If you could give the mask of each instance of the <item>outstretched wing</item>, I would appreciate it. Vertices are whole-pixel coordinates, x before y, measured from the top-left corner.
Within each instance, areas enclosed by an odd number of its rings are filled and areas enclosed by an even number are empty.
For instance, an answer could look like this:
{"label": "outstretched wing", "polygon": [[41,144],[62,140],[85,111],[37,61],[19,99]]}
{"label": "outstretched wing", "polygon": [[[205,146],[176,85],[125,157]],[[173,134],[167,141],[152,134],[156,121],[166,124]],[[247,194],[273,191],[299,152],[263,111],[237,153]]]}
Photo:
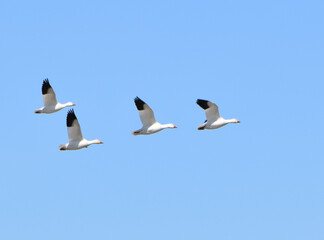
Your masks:
{"label": "outstretched wing", "polygon": [[202,108],[206,111],[205,112],[207,119],[208,122],[212,121],[216,121],[220,116],[219,112],[218,107],[217,105],[209,101],[200,99],[197,99],[196,103]]}
{"label": "outstretched wing", "polygon": [[81,130],[80,126],[73,109],[72,109],[68,111],[67,118],[67,122],[66,120],[68,132],[69,142],[76,141],[81,141],[83,138],[81,131]]}
{"label": "outstretched wing", "polygon": [[42,92],[43,98],[44,106],[56,105],[57,103],[57,101],[55,93],[53,89],[50,84],[48,79],[44,79],[46,80],[43,80],[42,88]]}
{"label": "outstretched wing", "polygon": [[139,112],[140,118],[143,125],[144,126],[149,126],[156,122],[153,111],[147,104],[138,97],[137,96],[134,100],[136,106]]}

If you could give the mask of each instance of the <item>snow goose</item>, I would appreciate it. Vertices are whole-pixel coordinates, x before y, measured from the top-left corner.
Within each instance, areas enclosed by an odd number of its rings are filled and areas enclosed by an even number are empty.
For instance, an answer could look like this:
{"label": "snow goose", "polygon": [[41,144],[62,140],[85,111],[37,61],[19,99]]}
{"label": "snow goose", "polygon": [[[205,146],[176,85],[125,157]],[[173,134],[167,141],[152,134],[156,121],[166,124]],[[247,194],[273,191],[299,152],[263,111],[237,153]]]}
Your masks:
{"label": "snow goose", "polygon": [[56,95],[53,89],[50,84],[48,79],[44,79],[46,80],[43,80],[42,89],[42,91],[44,106],[39,109],[35,110],[35,113],[53,113],[58,111],[66,107],[75,106],[75,104],[71,102],[68,102],[64,104],[57,102]]}
{"label": "snow goose", "polygon": [[202,108],[206,111],[205,112],[207,119],[203,124],[198,126],[198,130],[211,129],[216,129],[226,125],[229,123],[240,123],[240,121],[234,118],[232,119],[225,119],[221,117],[219,113],[218,106],[215,104],[209,101],[200,99],[197,99],[196,103]]}
{"label": "snow goose", "polygon": [[173,124],[162,124],[156,121],[154,115],[153,110],[143,101],[138,97],[137,96],[134,100],[136,106],[139,112],[140,118],[143,125],[141,129],[133,131],[132,133],[134,136],[139,135],[147,135],[155,133],[167,128],[178,128]]}
{"label": "snow goose", "polygon": [[73,109],[72,109],[68,111],[66,123],[67,123],[69,142],[65,144],[63,144],[59,146],[59,150],[77,150],[83,148],[85,148],[92,144],[102,144],[103,142],[97,139],[93,140],[88,140],[84,139],[82,135],[80,126]]}

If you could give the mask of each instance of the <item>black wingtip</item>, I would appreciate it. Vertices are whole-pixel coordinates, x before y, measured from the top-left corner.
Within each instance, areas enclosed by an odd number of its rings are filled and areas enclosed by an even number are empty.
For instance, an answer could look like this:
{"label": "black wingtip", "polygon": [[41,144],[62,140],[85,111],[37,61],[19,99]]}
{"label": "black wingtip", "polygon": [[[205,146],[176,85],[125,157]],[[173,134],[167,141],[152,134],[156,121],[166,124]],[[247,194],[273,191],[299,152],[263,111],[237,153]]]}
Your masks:
{"label": "black wingtip", "polygon": [[43,80],[42,89],[42,94],[44,95],[48,93],[48,89],[52,88],[51,87],[50,83],[49,82],[48,78],[47,78]]}
{"label": "black wingtip", "polygon": [[207,100],[197,99],[196,103],[202,108],[205,110],[209,108],[208,103],[208,101]]}
{"label": "black wingtip", "polygon": [[73,123],[73,121],[77,119],[75,113],[74,114],[74,109],[70,109],[68,112],[67,117],[67,127],[72,127]]}
{"label": "black wingtip", "polygon": [[141,100],[137,95],[136,98],[134,100],[136,106],[139,111],[144,110],[144,106],[145,102]]}

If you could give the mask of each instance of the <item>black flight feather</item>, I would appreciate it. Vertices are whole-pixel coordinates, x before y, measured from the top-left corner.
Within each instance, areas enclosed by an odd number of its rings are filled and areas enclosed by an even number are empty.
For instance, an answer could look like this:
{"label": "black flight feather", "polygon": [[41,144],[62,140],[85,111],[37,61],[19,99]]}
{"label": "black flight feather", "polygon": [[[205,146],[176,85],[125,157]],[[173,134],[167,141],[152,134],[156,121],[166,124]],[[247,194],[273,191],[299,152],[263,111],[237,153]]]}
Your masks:
{"label": "black flight feather", "polygon": [[74,112],[74,109],[70,109],[68,112],[67,117],[67,127],[72,127],[74,120],[77,120],[76,116]]}
{"label": "black flight feather", "polygon": [[48,79],[46,78],[47,79],[43,80],[42,89],[42,93],[43,95],[47,94],[49,89],[52,88],[50,84]]}
{"label": "black flight feather", "polygon": [[207,100],[197,99],[196,103],[202,108],[205,110],[209,108],[208,103],[208,101]]}
{"label": "black flight feather", "polygon": [[138,97],[137,96],[134,100],[136,106],[139,111],[144,110],[144,106],[145,102],[143,101]]}

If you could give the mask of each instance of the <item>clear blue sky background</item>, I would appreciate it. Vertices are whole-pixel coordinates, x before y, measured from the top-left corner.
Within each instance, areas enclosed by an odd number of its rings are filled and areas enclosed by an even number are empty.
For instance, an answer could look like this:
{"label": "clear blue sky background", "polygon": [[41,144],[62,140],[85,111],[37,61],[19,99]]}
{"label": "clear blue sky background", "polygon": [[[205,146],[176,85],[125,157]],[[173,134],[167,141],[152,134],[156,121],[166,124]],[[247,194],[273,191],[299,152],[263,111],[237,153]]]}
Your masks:
{"label": "clear blue sky background", "polygon": [[[213,240],[217,239],[236,240],[324,240],[324,213],[323,102],[324,30],[323,1],[287,1],[283,0],[261,1],[61,1],[16,1],[2,0],[0,6],[1,148],[0,173],[0,239],[12,239],[53,240],[61,239],[164,240]],[[34,110],[42,106],[41,85],[44,78],[49,78],[60,102],[74,101],[78,106],[74,107],[85,137],[89,139],[98,138],[106,143],[77,151],[60,152],[57,146],[68,141],[65,121],[68,108],[51,115],[35,115]],[[130,131],[142,127],[133,100],[134,96],[139,96],[153,108],[157,119],[163,123],[175,123],[179,129],[166,130],[150,136],[132,136]],[[222,117],[240,119],[242,124],[230,125],[214,131],[197,131],[197,126],[205,120],[204,112],[195,102],[198,97],[218,103]]]}

